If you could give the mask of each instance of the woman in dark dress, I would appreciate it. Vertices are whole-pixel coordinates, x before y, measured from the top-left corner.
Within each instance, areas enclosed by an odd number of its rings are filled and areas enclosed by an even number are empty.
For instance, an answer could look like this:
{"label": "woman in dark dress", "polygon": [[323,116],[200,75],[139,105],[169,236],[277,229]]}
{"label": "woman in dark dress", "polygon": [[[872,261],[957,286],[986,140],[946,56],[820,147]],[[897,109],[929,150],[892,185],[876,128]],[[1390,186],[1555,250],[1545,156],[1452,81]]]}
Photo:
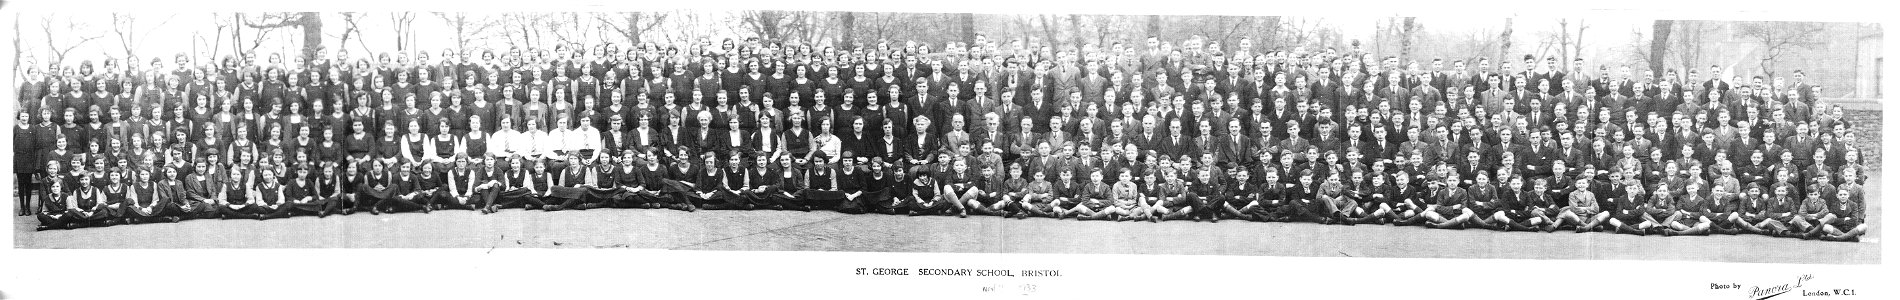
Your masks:
{"label": "woman in dark dress", "polygon": [[316,162],[338,162],[342,161],[347,157],[343,149],[344,144],[336,139],[336,132],[330,128],[331,125],[326,124],[319,130],[322,135],[316,144],[310,150],[311,158]]}
{"label": "woman in dark dress", "polygon": [[[783,62],[775,62],[770,76],[764,80],[764,93],[775,99],[787,99],[794,91],[794,82],[803,77],[794,77],[789,75],[791,72]],[[775,101],[771,107],[782,112],[792,105],[786,101]]]}
{"label": "woman in dark dress", "polygon": [[36,124],[32,123],[29,112],[22,111],[17,114],[14,141],[14,164],[13,169],[16,179],[16,192],[14,196],[18,202],[16,210],[18,216],[24,216],[32,212],[31,198],[35,195],[34,183],[33,179],[38,174],[43,172],[44,165],[39,157],[44,151],[39,147],[37,134],[44,131],[38,129]]}
{"label": "woman in dark dress", "polygon": [[378,138],[372,135],[366,129],[365,120],[359,119],[351,121],[352,134],[345,138],[343,142],[343,153],[347,154],[349,159],[348,163],[357,164],[361,164],[369,162],[376,154],[379,150],[375,142]]}
{"label": "woman in dark dress", "polygon": [[[851,98],[831,98],[840,100],[845,99],[864,99],[865,94],[874,90],[872,85],[873,77],[868,77],[864,66],[860,65],[854,67],[853,76],[845,79],[844,87],[847,91],[837,96],[844,96],[847,92]],[[833,105],[843,105],[841,102]],[[854,106],[859,103],[853,103]]]}
{"label": "woman in dark dress", "polygon": [[838,102],[825,100],[829,99],[834,100],[841,99],[848,83],[845,79],[840,78],[839,71],[836,67],[826,67],[826,77],[817,83],[817,89],[822,91],[823,98],[819,98],[815,95],[811,99],[815,102],[807,107],[821,104],[827,106],[837,106]]}
{"label": "woman in dark dress", "polygon": [[374,142],[376,155],[375,159],[380,161],[385,164],[385,167],[393,166],[398,163],[404,162],[404,139],[398,134],[396,122],[390,121],[385,121],[382,127],[384,131],[389,133],[382,136]]}

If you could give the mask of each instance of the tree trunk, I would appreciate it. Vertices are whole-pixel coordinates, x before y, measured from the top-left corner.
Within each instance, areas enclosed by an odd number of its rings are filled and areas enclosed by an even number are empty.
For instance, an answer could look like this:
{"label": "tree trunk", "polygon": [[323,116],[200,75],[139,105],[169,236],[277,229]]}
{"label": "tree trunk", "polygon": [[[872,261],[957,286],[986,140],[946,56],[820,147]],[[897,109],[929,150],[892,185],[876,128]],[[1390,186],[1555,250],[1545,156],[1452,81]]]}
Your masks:
{"label": "tree trunk", "polygon": [[1560,47],[1560,56],[1563,61],[1559,63],[1567,63],[1569,58],[1570,45],[1571,43],[1568,19],[1560,19],[1560,39],[1559,43]]}
{"label": "tree trunk", "polygon": [[1080,15],[1071,14],[1069,17],[1072,30],[1073,40],[1073,45],[1079,49],[1086,42],[1081,28]]}
{"label": "tree trunk", "polygon": [[[242,48],[242,31],[244,22],[243,19],[243,14],[239,13],[240,14],[234,14],[233,25],[232,46],[235,54],[236,53],[240,52]],[[215,61],[216,57],[208,58],[207,59]]]}
{"label": "tree trunk", "polygon": [[323,46],[323,24],[320,12],[303,12],[302,15],[303,43],[302,54],[305,58],[305,62],[314,62],[318,60],[317,54]]}
{"label": "tree trunk", "polygon": [[1281,30],[1282,22],[1281,17],[1277,16],[1269,16],[1264,19],[1263,24],[1265,27],[1261,37],[1254,39],[1256,40],[1255,45],[1274,45],[1280,42],[1279,34]]}
{"label": "tree trunk", "polygon": [[1415,33],[1416,23],[1415,17],[1405,17],[1401,26],[1400,47],[1400,56],[1403,64],[1411,60],[1410,56]]}
{"label": "tree trunk", "polygon": [[780,18],[780,12],[767,10],[769,11],[762,11],[757,14],[758,22],[760,29],[761,39],[769,41],[775,41],[779,40],[779,33],[778,22]]}
{"label": "tree trunk", "polygon": [[637,46],[641,43],[640,36],[642,31],[640,22],[644,16],[644,13],[635,12],[633,13],[628,13],[628,25],[629,31],[627,34],[627,38],[632,44]]}
{"label": "tree trunk", "polygon": [[966,44],[966,47],[975,44],[976,29],[975,28],[975,15],[972,13],[964,13],[959,15],[959,26],[961,30],[961,41]]}
{"label": "tree trunk", "polygon": [[469,39],[467,31],[467,18],[466,13],[457,13],[458,15],[453,20],[453,29],[455,33],[455,41],[457,51],[465,51]]}
{"label": "tree trunk", "polygon": [[1038,16],[1044,32],[1045,38],[1045,43],[1053,48],[1054,45],[1057,40],[1056,31],[1049,19],[1049,15],[1043,14]]}
{"label": "tree trunk", "polygon": [[[22,55],[23,51],[21,37],[23,36],[21,16],[16,14],[15,17],[15,34],[13,40],[13,45],[16,50],[13,60],[13,65],[24,68],[30,68],[36,66],[22,66]],[[11,86],[17,86],[23,74],[25,73],[21,72],[10,77],[14,79],[14,81]],[[29,112],[37,114],[39,112]],[[17,144],[15,147],[19,147]]]}
{"label": "tree trunk", "polygon": [[1146,29],[1148,36],[1154,37],[1158,37],[1162,34],[1162,29],[1161,25],[1162,21],[1160,15],[1149,15],[1147,19]]}
{"label": "tree trunk", "polygon": [[[1571,60],[1560,62],[1560,64],[1570,64],[1576,60],[1574,59],[1582,58],[1582,53],[1584,45],[1583,43],[1584,39],[1584,33],[1588,27],[1586,23],[1585,24],[1581,18],[1577,23],[1578,27],[1572,46],[1573,48]],[[1603,74],[1599,74],[1599,76],[1603,76]]]}
{"label": "tree trunk", "polygon": [[1506,63],[1506,58],[1510,56],[1509,51],[1511,50],[1513,43],[1512,37],[1513,27],[1513,18],[1506,18],[1506,22],[1500,35],[1501,45],[1498,55],[1494,60],[1500,64]]}
{"label": "tree trunk", "polygon": [[839,42],[839,50],[849,50],[848,46],[855,43],[854,38],[856,30],[856,20],[855,13],[847,11],[848,12],[843,12],[840,18],[842,38]]}

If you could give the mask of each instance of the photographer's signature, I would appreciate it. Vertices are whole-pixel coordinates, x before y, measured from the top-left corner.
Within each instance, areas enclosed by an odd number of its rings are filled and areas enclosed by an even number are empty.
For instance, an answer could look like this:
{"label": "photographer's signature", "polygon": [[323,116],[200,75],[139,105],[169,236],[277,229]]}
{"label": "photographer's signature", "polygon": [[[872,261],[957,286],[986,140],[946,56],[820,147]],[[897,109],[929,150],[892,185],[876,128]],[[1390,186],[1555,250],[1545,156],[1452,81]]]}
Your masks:
{"label": "photographer's signature", "polygon": [[1713,290],[1745,289],[1746,299],[1759,300],[1764,300],[1798,291],[1797,295],[1805,297],[1816,296],[1853,296],[1858,295],[1854,289],[1802,289],[1816,278],[1811,274],[1802,274],[1794,278],[1791,282],[1772,285],[1755,285],[1745,287],[1739,284],[1731,283],[1710,283],[1709,288]]}

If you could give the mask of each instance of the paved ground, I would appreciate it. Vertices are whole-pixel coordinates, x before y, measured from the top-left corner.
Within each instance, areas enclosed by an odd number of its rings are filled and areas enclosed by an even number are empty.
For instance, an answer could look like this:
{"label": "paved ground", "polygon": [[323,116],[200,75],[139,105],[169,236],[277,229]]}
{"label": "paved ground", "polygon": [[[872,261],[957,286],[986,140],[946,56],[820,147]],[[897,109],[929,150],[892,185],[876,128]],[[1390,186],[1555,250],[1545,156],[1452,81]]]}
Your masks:
{"label": "paved ground", "polygon": [[[504,247],[815,251],[1007,253],[1076,253],[1462,258],[1664,260],[1784,263],[1879,263],[1879,226],[1860,243],[1825,242],[1755,236],[1666,237],[1604,234],[1497,232],[1481,230],[1443,230],[1375,225],[1344,226],[1230,221],[1215,224],[1180,221],[1156,223],[1033,219],[1021,220],[974,216],[970,218],[851,215],[828,212],[744,211],[617,210],[548,212],[514,210],[486,216],[466,211],[372,216],[364,214],[326,218],[303,217],[278,220],[207,220],[56,231],[32,232],[36,221],[26,217],[15,218],[16,245],[23,248],[474,248]],[[1870,202],[1868,215],[1880,216],[1880,205]]]}

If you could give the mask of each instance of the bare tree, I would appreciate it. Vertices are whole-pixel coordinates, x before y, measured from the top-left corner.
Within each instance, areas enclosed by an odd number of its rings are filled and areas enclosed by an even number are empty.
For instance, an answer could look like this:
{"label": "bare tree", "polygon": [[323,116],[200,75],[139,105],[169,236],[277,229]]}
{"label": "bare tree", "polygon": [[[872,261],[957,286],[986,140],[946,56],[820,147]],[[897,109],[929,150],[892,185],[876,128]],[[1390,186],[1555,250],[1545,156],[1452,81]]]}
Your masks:
{"label": "bare tree", "polygon": [[[238,26],[235,20],[224,18],[222,14],[213,12],[212,17],[214,28],[211,40],[207,42],[201,33],[194,31],[192,55],[196,59],[209,59],[209,57],[215,57],[222,48],[215,45],[222,44],[226,29],[233,29]],[[211,53],[201,53],[204,51],[200,47],[211,50]],[[207,56],[202,58],[198,56]]]}
{"label": "bare tree", "polygon": [[594,17],[600,22],[607,25],[611,29],[617,32],[633,44],[641,43],[641,35],[648,30],[656,27],[671,15],[665,13],[651,12],[622,12],[613,14],[595,13]]}
{"label": "bare tree", "polygon": [[[59,22],[51,15],[41,16],[41,24],[47,40],[46,44],[49,48],[51,61],[45,63],[61,64],[71,52],[90,42],[104,37],[103,34],[94,33],[86,23],[73,21],[70,17],[59,18],[64,22]],[[69,37],[68,41],[60,41],[59,37]],[[66,30],[62,32],[55,32],[56,28]]]}
{"label": "bare tree", "polygon": [[415,46],[410,44],[413,37],[413,22],[416,16],[414,12],[403,12],[401,13],[392,13],[390,16],[392,25],[394,23],[397,38],[396,43],[398,51],[410,50]]}
{"label": "bare tree", "polygon": [[143,44],[145,38],[151,34],[153,28],[160,27],[168,23],[175,18],[176,14],[168,16],[157,24],[144,26],[144,33],[139,33],[140,27],[137,22],[137,18],[130,14],[122,13],[112,13],[111,17],[113,24],[113,31],[117,36],[126,57],[133,57],[137,55],[134,52],[137,47]]}
{"label": "bare tree", "polygon": [[856,25],[856,13],[847,11],[842,13],[839,17],[842,37],[838,46],[844,48],[856,42],[854,38],[857,30]]}
{"label": "bare tree", "polygon": [[319,12],[300,12],[298,13],[276,13],[262,14],[258,20],[247,19],[244,14],[236,15],[245,27],[260,29],[258,36],[250,48],[254,50],[263,41],[264,33],[278,28],[295,27],[301,29],[303,38],[301,55],[307,59],[314,60],[318,49],[322,48],[322,18]]}
{"label": "bare tree", "polygon": [[1401,37],[1400,56],[1402,60],[1409,61],[1412,50],[1415,37],[1418,32],[1422,30],[1423,25],[1417,22],[1415,17],[1404,17],[1400,28]]}
{"label": "bare tree", "polygon": [[486,36],[484,33],[497,26],[497,23],[485,17],[471,17],[468,13],[456,12],[458,13],[435,12],[433,14],[444,21],[454,32],[457,51],[467,51],[468,44],[475,40],[485,40]]}
{"label": "bare tree", "polygon": [[15,13],[15,26],[13,26],[15,33],[13,36],[13,45],[16,50],[13,61],[13,66],[15,66],[15,76],[12,76],[13,80],[12,84],[16,86],[20,80],[22,73],[25,68],[31,68],[36,66],[24,66],[22,60],[25,50],[22,46],[23,26],[20,14]]}
{"label": "bare tree", "polygon": [[[1569,19],[1556,19],[1556,30],[1558,30],[1558,46],[1558,57],[1562,57],[1564,65],[1568,65],[1569,61],[1569,38]],[[1553,86],[1557,84],[1549,84]]]}
{"label": "bare tree", "polygon": [[1506,18],[1504,27],[1499,36],[1501,43],[1499,49],[1498,56],[1494,58],[1501,63],[1505,61],[1506,57],[1510,55],[1510,51],[1513,45],[1512,35],[1514,26],[1513,27],[1514,18]]}
{"label": "bare tree", "polygon": [[[737,21],[728,24],[738,25],[732,28],[734,32],[746,32],[765,40],[799,42],[818,39],[816,33],[821,32],[820,25],[813,21],[819,13],[800,11],[747,11],[736,14]],[[880,26],[880,30],[887,29]]]}
{"label": "bare tree", "polygon": [[1576,32],[1574,35],[1574,40],[1570,42],[1571,48],[1570,54],[1562,64],[1567,64],[1577,58],[1581,58],[1584,45],[1583,41],[1584,33],[1590,26],[1583,19],[1579,19],[1576,21],[1577,27]]}
{"label": "bare tree", "polygon": [[[517,45],[535,45],[535,40],[536,31],[532,29],[536,24],[536,15],[520,13],[515,13],[511,14],[507,14],[502,18],[507,28],[506,33],[509,37],[510,44]],[[517,37],[520,39],[518,42],[514,39]]]}
{"label": "bare tree", "polygon": [[804,43],[818,39],[817,33],[822,32],[821,25],[813,21],[819,13],[806,11],[789,11],[784,13],[783,24],[779,26],[779,31],[780,41],[795,42]]}
{"label": "bare tree", "polygon": [[1679,75],[1686,76],[1689,70],[1694,70],[1699,64],[1707,36],[1720,29],[1723,25],[1717,23],[1705,21],[1678,21],[1674,23],[1677,27],[1672,34],[1675,45],[1670,51],[1676,53],[1682,65],[1683,72]]}
{"label": "bare tree", "polygon": [[1746,22],[1740,24],[1736,31],[1738,35],[1756,40],[1760,44],[1759,53],[1761,53],[1759,64],[1762,74],[1772,77],[1776,73],[1774,67],[1777,60],[1792,50],[1801,49],[1810,49],[1823,43],[1820,36],[1826,29],[1827,24],[1818,22]]}
{"label": "bare tree", "polygon": [[1649,52],[1642,56],[1647,58],[1648,65],[1652,73],[1659,77],[1665,75],[1665,67],[1666,53],[1674,22],[1673,20],[1657,20],[1653,22],[1651,32],[1651,39],[1649,45]]}
{"label": "bare tree", "polygon": [[1072,37],[1073,45],[1079,49],[1082,45],[1086,44],[1084,36],[1084,32],[1081,27],[1080,15],[1073,14],[1069,15],[1070,25],[1072,32]]}
{"label": "bare tree", "polygon": [[1057,28],[1052,25],[1049,15],[1044,14],[1037,15],[1040,22],[1041,27],[1045,37],[1045,43],[1053,45],[1057,39]]}
{"label": "bare tree", "polygon": [[1491,29],[1483,29],[1469,31],[1462,36],[1455,39],[1459,41],[1450,45],[1460,45],[1455,49],[1460,49],[1448,55],[1455,57],[1462,57],[1467,60],[1474,61],[1472,65],[1475,65],[1475,60],[1480,57],[1490,57],[1494,56],[1501,42],[1496,35],[1492,34]]}
{"label": "bare tree", "polygon": [[971,13],[958,14],[958,22],[960,30],[960,40],[966,44],[974,44],[975,42],[976,31],[975,14]]}
{"label": "bare tree", "polygon": [[752,32],[756,36],[768,40],[776,40],[780,39],[780,32],[779,28],[784,19],[786,13],[781,11],[767,10],[762,11],[749,11],[741,13],[743,17],[739,24],[744,28]]}
{"label": "bare tree", "polygon": [[364,39],[356,38],[362,34],[360,23],[364,13],[356,12],[342,12],[340,14],[344,23],[344,29],[342,33],[338,35],[340,47],[346,47],[352,39],[358,40],[358,45],[362,48],[363,53],[374,53],[373,49],[369,48]]}
{"label": "bare tree", "polygon": [[530,28],[546,28],[558,43],[571,45],[579,44],[592,39],[592,34],[597,33],[599,27],[592,23],[594,18],[583,19],[579,13],[573,12],[543,14],[535,19],[538,25]]}
{"label": "bare tree", "polygon": [[[1096,42],[1100,42],[1104,48],[1108,47],[1108,36],[1113,36],[1113,29],[1119,25],[1123,25],[1123,17],[1120,15],[1093,15],[1094,23],[1094,32],[1096,32]],[[971,34],[971,40],[975,40],[975,34]],[[1119,51],[1119,49],[1110,49],[1110,51]],[[971,30],[975,30],[975,28],[971,28]],[[975,24],[970,26],[975,27]]]}
{"label": "bare tree", "polygon": [[[269,34],[277,28],[283,26],[262,26],[254,25],[251,21],[246,19],[243,13],[239,13],[237,17],[248,27],[258,29],[253,32],[250,45],[245,47],[240,41],[242,40],[241,31],[234,32],[233,36],[235,45],[234,46],[234,52],[243,53],[254,53],[256,49],[260,47],[269,36]],[[277,16],[277,14],[266,14],[265,19],[271,20],[271,16]],[[280,22],[280,21],[266,21],[269,22]]]}

